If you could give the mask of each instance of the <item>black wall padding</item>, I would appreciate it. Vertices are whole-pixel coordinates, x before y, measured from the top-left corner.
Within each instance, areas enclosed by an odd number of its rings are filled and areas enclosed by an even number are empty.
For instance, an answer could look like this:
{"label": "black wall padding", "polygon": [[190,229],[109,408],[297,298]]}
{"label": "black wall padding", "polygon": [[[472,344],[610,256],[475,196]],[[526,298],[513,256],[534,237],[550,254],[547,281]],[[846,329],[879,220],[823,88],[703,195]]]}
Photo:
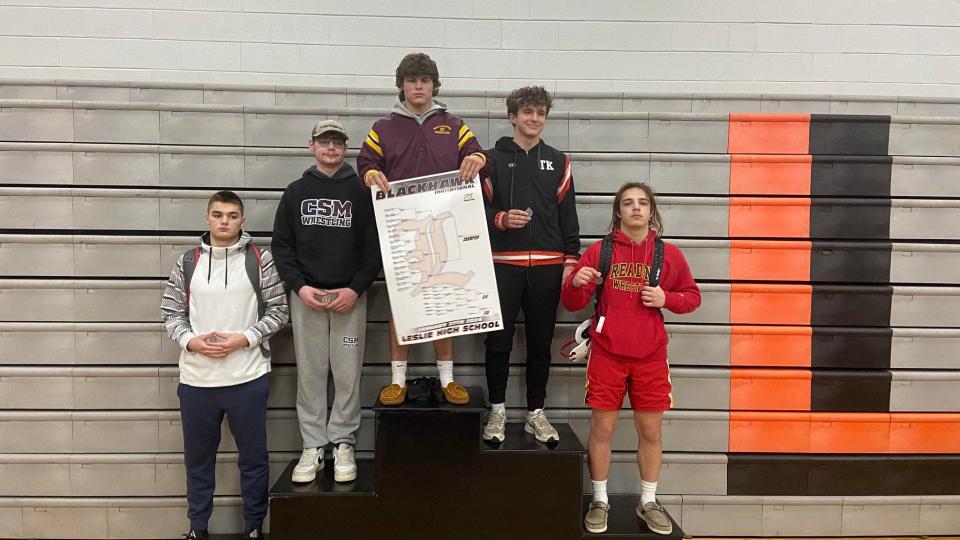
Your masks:
{"label": "black wall padding", "polygon": [[832,198],[828,199],[812,199],[810,209],[810,234],[812,239],[834,239],[865,240],[869,239],[886,240],[890,238],[890,215],[891,201],[876,199],[853,199]]}
{"label": "black wall padding", "polygon": [[811,326],[863,326],[886,327],[890,326],[891,299],[893,290],[890,286],[850,286],[818,285],[814,284],[811,302]]}
{"label": "black wall padding", "polygon": [[956,495],[960,494],[960,457],[953,455],[888,455],[742,454],[732,453],[728,455],[727,478],[727,495],[756,496],[857,496]]}
{"label": "black wall padding", "polygon": [[830,455],[828,456],[814,456],[809,463],[809,478],[807,495],[827,496],[836,495],[874,495],[886,492],[887,461],[883,456],[856,456]]}
{"label": "black wall padding", "polygon": [[810,120],[809,153],[814,155],[821,154],[872,156],[888,156],[890,116],[876,115],[852,115],[812,114]]}
{"label": "black wall padding", "polygon": [[808,488],[809,463],[798,459],[797,455],[765,454],[741,454],[733,453],[728,455],[727,476],[727,495],[768,495],[789,496],[807,493]]}
{"label": "black wall padding", "polygon": [[890,197],[892,161],[892,156],[832,156],[814,155],[812,164],[810,192],[811,196],[857,197]]}
{"label": "black wall padding", "polygon": [[890,272],[892,244],[888,242],[865,243],[861,242],[835,242],[813,241],[811,255],[811,282],[845,282],[871,284],[887,284],[890,280]]}
{"label": "black wall padding", "polygon": [[813,370],[811,385],[811,411],[818,412],[889,412],[891,373],[885,370],[836,371],[832,370]]}
{"label": "black wall padding", "polygon": [[855,328],[833,327],[813,327],[811,348],[811,365],[814,369],[821,368],[874,369],[889,369],[891,364],[892,328]]}
{"label": "black wall padding", "polygon": [[908,455],[889,456],[889,467],[887,490],[889,494],[906,495],[960,495],[960,458],[956,455],[929,455],[920,457]]}

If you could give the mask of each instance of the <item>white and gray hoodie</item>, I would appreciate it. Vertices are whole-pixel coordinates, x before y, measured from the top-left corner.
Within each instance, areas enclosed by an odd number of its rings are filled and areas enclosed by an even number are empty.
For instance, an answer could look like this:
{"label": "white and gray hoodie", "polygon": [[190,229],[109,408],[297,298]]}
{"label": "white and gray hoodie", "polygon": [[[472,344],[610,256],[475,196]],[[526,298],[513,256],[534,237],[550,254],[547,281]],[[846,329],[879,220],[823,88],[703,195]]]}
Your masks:
{"label": "white and gray hoodie", "polygon": [[[258,378],[270,371],[270,361],[261,348],[268,338],[283,327],[289,316],[286,296],[271,254],[265,250],[261,250],[260,285],[264,316],[258,317],[258,300],[245,268],[245,252],[250,248],[251,236],[244,232],[235,244],[225,248],[209,246],[209,232],[201,237],[201,249],[189,288],[189,302],[184,277],[184,254],[180,256],[165,288],[161,304],[162,315],[168,334],[182,349],[179,361],[180,383],[204,388],[238,385]],[[186,350],[187,343],[194,337],[214,331],[224,333],[243,333],[250,345],[234,352],[224,358],[216,359]]]}

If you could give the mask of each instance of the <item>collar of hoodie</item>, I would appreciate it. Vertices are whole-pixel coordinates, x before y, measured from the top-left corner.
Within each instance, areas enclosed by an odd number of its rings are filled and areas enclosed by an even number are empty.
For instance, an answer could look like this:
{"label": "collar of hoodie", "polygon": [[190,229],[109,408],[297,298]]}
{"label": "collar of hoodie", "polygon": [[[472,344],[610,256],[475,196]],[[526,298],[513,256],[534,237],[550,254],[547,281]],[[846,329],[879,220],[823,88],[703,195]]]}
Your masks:
{"label": "collar of hoodie", "polygon": [[240,237],[233,245],[225,247],[213,247],[210,243],[210,233],[205,233],[201,237],[201,251],[207,254],[208,265],[207,280],[209,285],[212,275],[212,268],[214,259],[222,260],[224,265],[224,287],[226,290],[228,283],[228,271],[229,267],[228,260],[230,255],[244,251],[253,238],[246,231],[241,231]]}
{"label": "collar of hoodie", "polygon": [[405,103],[398,98],[398,97],[391,112],[406,117],[413,119],[419,124],[422,125],[427,119],[435,114],[446,110],[447,106],[443,103],[436,100],[433,100],[430,108],[419,116],[414,114],[405,107]]}

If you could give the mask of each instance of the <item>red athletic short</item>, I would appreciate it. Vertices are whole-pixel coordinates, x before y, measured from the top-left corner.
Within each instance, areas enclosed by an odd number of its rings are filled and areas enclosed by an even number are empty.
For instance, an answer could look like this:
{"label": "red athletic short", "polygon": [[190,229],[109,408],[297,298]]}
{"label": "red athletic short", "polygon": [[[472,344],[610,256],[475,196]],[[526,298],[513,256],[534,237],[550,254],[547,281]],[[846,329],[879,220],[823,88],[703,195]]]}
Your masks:
{"label": "red athletic short", "polygon": [[603,356],[594,349],[590,354],[587,370],[586,397],[585,402],[591,409],[606,410],[619,410],[622,406],[624,397],[629,389],[631,407],[634,411],[647,412],[660,412],[669,410],[672,404],[671,385],[668,365],[666,359],[651,361],[622,361]]}

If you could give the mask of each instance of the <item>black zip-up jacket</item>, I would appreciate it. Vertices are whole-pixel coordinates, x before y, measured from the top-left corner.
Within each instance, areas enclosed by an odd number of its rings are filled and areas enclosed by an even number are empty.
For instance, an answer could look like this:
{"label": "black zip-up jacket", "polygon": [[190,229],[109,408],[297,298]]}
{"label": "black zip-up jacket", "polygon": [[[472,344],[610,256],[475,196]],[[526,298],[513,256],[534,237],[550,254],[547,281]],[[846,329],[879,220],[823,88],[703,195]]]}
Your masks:
{"label": "black zip-up jacket", "polygon": [[369,190],[364,187],[352,166],[345,163],[331,179],[313,167],[305,171],[302,178],[288,185],[278,206],[273,230],[272,251],[281,278],[290,290],[296,293],[305,285],[326,289],[349,287],[360,295],[367,290],[382,268],[376,224]]}
{"label": "black zip-up jacket", "polygon": [[[580,252],[579,225],[576,210],[574,187],[569,158],[561,152],[541,141],[529,151],[525,151],[509,137],[501,137],[494,148],[486,151],[488,162],[481,172],[485,206],[494,262],[519,266],[534,266],[554,264],[576,264]],[[509,209],[532,210],[532,220],[521,229],[506,229],[505,216]]]}

